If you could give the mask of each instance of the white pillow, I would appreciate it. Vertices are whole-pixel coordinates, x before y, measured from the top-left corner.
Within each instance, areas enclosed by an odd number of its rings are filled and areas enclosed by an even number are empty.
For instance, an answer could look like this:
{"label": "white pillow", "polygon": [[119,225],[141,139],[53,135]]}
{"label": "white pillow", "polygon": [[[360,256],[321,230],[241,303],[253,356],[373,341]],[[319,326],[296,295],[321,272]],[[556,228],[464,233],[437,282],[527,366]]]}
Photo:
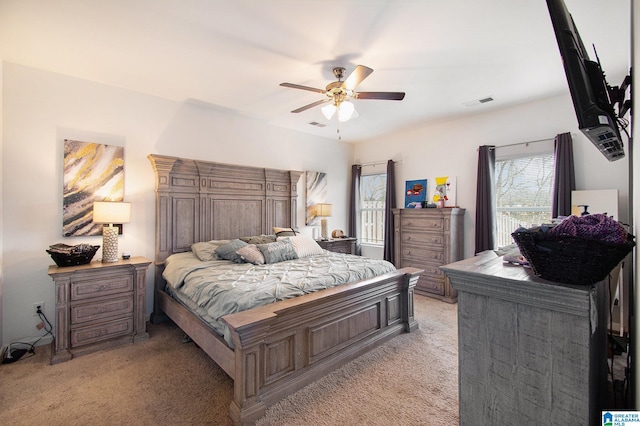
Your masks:
{"label": "white pillow", "polygon": [[324,253],[323,249],[318,245],[316,241],[309,237],[304,235],[295,235],[297,236],[283,237],[278,237],[278,241],[285,239],[289,239],[291,242],[298,257],[301,258]]}

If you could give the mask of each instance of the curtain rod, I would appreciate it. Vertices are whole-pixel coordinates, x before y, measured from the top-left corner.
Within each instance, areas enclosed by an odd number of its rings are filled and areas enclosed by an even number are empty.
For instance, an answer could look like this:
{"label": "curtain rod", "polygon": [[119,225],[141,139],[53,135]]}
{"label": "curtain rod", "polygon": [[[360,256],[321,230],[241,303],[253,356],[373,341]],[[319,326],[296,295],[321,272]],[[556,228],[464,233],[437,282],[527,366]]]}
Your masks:
{"label": "curtain rod", "polygon": [[[385,161],[378,161],[360,164],[361,167],[366,167],[380,165],[386,165],[388,160],[383,160]],[[395,161],[397,160],[392,160],[393,162],[397,164],[401,164],[402,162],[401,160]]]}
{"label": "curtain rod", "polygon": [[509,144],[505,145],[495,146],[494,149],[508,147],[522,145],[526,145],[534,143],[551,141],[555,140],[555,137],[551,138],[541,139],[537,140],[524,142]]}

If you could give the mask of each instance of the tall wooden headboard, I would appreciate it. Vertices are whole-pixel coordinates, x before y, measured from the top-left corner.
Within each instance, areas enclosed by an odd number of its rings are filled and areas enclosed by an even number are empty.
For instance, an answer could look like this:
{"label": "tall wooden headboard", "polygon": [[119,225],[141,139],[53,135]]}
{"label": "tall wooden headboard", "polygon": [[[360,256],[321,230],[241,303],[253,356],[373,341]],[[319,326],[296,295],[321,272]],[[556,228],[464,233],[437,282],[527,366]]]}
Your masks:
{"label": "tall wooden headboard", "polygon": [[156,265],[161,264],[171,254],[188,251],[193,243],[218,239],[229,239],[245,236],[264,234],[273,234],[272,227],[288,227],[296,225],[297,200],[297,185],[302,171],[268,169],[211,162],[150,154],[148,157],[156,174]]}

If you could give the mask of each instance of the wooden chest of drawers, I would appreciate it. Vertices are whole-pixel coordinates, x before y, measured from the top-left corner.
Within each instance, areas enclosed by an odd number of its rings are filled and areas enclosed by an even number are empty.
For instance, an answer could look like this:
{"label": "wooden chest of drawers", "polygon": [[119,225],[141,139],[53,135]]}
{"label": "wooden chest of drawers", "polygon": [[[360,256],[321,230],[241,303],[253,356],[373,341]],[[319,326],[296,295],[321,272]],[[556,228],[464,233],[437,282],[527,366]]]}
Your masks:
{"label": "wooden chest of drawers", "polygon": [[461,260],[463,255],[463,227],[464,209],[456,208],[443,208],[441,209],[394,209],[395,255],[396,266],[400,268],[405,267],[413,267],[424,269],[416,285],[415,293],[438,298],[449,303],[457,302],[457,291],[452,288],[448,280],[439,268],[442,265]]}
{"label": "wooden chest of drawers", "polygon": [[66,267],[49,266],[49,273],[55,282],[56,318],[51,364],[66,361],[75,356],[121,344],[134,342],[147,338],[145,310],[146,288],[145,280],[147,267],[151,262],[143,257],[135,257],[129,260],[122,260],[112,263],[91,262],[90,264]]}

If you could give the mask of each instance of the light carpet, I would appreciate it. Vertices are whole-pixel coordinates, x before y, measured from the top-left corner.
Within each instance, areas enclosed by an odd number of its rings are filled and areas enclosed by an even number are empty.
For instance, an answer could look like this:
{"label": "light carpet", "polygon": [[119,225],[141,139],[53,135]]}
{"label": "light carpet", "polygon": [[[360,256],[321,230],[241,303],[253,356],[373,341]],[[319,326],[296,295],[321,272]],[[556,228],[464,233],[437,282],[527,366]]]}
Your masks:
{"label": "light carpet", "polygon": [[[37,347],[35,356],[10,364],[0,365],[0,424],[99,425],[129,424],[152,425],[232,425],[227,411],[232,399],[233,384],[230,378],[194,344],[181,344],[183,334],[174,324],[167,323],[158,325],[148,324],[151,339],[134,345],[127,345],[79,357],[65,363],[49,366],[49,346]],[[420,330],[396,337],[270,407],[256,425],[458,425],[457,306],[421,296],[415,296],[415,311]]]}

